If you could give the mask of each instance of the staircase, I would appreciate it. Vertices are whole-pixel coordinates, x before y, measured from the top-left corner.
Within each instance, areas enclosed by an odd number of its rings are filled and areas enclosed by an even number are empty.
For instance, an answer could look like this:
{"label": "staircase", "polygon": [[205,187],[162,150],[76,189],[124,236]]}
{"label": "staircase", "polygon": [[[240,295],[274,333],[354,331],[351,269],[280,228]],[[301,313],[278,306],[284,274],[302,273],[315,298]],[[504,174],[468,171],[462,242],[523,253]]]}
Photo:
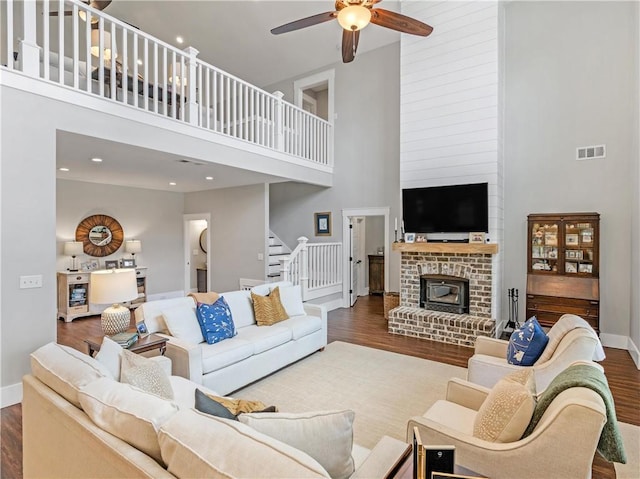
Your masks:
{"label": "staircase", "polygon": [[280,259],[290,255],[292,250],[285,244],[270,230],[269,235],[268,267],[267,282],[276,282],[282,280],[281,271],[282,265]]}

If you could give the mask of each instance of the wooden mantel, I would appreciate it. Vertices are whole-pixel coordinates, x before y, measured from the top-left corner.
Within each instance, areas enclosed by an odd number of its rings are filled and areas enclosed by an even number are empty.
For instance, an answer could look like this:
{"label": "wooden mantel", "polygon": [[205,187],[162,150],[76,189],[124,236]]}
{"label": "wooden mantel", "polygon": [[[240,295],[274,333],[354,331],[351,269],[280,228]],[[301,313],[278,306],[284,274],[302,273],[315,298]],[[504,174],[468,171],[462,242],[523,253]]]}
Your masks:
{"label": "wooden mantel", "polygon": [[443,242],[424,242],[414,243],[394,242],[392,245],[392,251],[411,252],[440,253],[494,254],[498,254],[498,243],[493,243],[486,244],[484,243],[465,243]]}

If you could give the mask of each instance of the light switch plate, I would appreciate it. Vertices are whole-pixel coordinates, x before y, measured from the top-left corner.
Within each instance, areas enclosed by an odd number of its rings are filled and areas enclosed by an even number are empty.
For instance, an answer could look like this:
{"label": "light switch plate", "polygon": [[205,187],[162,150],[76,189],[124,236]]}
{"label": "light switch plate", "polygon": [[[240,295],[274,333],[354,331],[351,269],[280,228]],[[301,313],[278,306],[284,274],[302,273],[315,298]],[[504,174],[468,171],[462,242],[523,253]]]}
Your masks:
{"label": "light switch plate", "polygon": [[31,275],[27,276],[20,276],[20,289],[38,288],[42,288],[42,275]]}

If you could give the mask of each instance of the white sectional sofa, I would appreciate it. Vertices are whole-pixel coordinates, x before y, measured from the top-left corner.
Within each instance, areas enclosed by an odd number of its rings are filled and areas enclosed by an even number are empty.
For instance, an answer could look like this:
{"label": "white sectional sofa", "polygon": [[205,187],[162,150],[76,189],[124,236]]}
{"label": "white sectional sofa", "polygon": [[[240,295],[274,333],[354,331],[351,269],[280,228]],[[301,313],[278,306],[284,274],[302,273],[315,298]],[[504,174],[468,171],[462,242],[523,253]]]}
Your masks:
{"label": "white sectional sofa", "polygon": [[[299,307],[288,308],[296,315],[289,314],[290,318],[270,326],[257,326],[250,291],[240,290],[220,294],[229,305],[237,332],[235,337],[213,344],[191,342],[171,335],[163,314],[176,307],[187,306],[192,310],[191,320],[195,321],[195,301],[190,297],[145,302],[135,310],[136,322],[145,321],[149,332],[161,334],[169,338],[165,355],[172,359],[173,373],[210,388],[221,394],[228,394],[306,356],[324,348],[327,343],[327,312],[324,306],[308,304],[299,299]],[[299,287],[293,287],[289,281],[255,286],[252,291],[263,296],[278,286],[282,289],[289,288],[299,292]]]}
{"label": "white sectional sofa", "polygon": [[[23,469],[25,478],[191,478],[195,477],[246,478],[294,478],[329,477],[323,455],[318,457],[317,450],[307,451],[260,431],[246,421],[225,419],[194,410],[196,387],[206,394],[214,391],[177,376],[169,377],[174,399],[165,399],[132,385],[119,382],[105,364],[94,358],[67,347],[49,343],[33,353],[31,359],[32,373],[23,378]],[[346,474],[352,478],[385,478],[404,456],[408,445],[385,435],[371,451],[353,443],[351,427],[346,428],[346,434],[324,423],[314,429],[341,439],[340,455],[350,464]],[[308,414],[319,416],[349,417],[352,424],[354,414],[349,411],[327,411]],[[322,448],[323,436],[311,432],[306,442],[320,442],[320,449],[335,451],[335,444]],[[276,413],[252,414],[253,420],[267,419]]]}

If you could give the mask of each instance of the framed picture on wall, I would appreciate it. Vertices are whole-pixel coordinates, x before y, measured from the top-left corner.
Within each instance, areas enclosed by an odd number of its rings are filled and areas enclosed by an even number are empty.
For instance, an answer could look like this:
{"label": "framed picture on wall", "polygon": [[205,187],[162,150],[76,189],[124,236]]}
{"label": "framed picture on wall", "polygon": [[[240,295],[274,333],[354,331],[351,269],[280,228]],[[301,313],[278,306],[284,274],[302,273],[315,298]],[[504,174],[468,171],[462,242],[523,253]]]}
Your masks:
{"label": "framed picture on wall", "polygon": [[105,260],[105,269],[117,269],[119,265],[118,261],[116,260]]}
{"label": "framed picture on wall", "polygon": [[136,266],[136,264],[135,259],[124,258],[121,260],[122,266],[122,268],[135,268]]}
{"label": "framed picture on wall", "polygon": [[323,212],[314,214],[315,232],[316,236],[331,236],[331,212]]}

